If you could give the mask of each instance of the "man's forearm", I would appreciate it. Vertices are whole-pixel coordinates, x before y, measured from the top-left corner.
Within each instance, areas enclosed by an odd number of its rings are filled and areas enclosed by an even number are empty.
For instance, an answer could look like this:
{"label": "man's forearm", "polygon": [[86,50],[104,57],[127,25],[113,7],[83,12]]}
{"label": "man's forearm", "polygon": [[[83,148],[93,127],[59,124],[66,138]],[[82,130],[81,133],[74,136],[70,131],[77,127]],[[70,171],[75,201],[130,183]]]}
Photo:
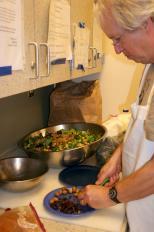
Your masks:
{"label": "man's forearm", "polygon": [[116,186],[118,194],[118,199],[122,202],[127,202],[143,198],[149,195],[154,194],[154,159],[153,159],[148,162],[141,168],[129,176],[123,179],[116,184]]}
{"label": "man's forearm", "polygon": [[116,160],[120,160],[121,163],[122,157],[122,150],[123,144],[120,144],[116,149],[111,157],[111,159]]}

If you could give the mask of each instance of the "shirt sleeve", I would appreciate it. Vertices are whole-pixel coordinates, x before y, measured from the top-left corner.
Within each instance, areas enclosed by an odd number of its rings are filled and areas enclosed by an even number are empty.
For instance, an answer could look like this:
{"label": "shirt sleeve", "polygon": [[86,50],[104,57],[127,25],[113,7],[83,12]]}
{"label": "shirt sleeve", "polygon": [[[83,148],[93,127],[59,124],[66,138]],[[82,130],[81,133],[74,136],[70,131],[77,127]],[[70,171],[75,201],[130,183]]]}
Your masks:
{"label": "shirt sleeve", "polygon": [[144,126],[146,138],[149,140],[154,141],[154,93],[153,95],[150,107],[146,120],[144,122]]}

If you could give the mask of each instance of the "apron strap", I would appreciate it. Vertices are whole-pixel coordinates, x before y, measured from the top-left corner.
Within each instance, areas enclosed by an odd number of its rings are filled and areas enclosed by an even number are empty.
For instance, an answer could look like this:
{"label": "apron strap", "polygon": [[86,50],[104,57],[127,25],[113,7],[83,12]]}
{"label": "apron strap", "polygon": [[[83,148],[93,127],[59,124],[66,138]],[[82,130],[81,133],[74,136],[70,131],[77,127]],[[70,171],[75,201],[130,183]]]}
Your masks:
{"label": "apron strap", "polygon": [[153,85],[148,98],[147,105],[150,105],[154,92],[154,83]]}
{"label": "apron strap", "polygon": [[136,103],[139,104],[139,97],[143,87],[146,77],[148,71],[151,65],[152,64],[147,64],[144,69],[140,84],[137,96],[137,100]]}

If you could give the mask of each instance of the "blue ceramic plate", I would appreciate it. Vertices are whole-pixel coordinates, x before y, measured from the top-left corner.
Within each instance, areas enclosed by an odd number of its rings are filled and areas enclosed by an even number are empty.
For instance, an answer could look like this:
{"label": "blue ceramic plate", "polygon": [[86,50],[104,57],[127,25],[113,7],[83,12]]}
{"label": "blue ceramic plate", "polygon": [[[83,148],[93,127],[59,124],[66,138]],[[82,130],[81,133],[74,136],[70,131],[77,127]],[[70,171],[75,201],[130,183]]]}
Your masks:
{"label": "blue ceramic plate", "polygon": [[[50,205],[50,201],[54,196],[55,198],[55,193],[61,189],[62,188],[57,188],[59,189],[56,189],[50,192],[45,196],[44,201],[44,205],[45,207],[49,212],[54,214],[58,216],[67,217],[77,217],[86,215],[93,212],[94,211],[96,210],[92,208],[86,205],[87,206],[84,206],[80,205],[80,213],[65,213],[60,211],[60,210],[52,208]],[[70,199],[72,199],[74,203],[73,194],[69,193],[67,194],[63,195],[62,194],[61,199],[65,197],[65,198]],[[70,189],[72,188],[67,188]],[[76,199],[75,200],[76,202]]]}

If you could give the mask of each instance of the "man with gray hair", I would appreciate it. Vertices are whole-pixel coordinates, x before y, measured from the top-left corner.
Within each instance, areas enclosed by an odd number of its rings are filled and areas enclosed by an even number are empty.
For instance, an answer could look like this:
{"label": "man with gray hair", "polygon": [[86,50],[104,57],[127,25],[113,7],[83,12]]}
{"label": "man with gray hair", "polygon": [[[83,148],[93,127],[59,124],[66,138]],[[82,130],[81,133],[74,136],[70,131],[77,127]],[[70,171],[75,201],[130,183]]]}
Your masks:
{"label": "man with gray hair", "polygon": [[[98,11],[98,15],[101,27],[104,32],[113,42],[114,49],[117,54],[123,53],[127,58],[146,65],[141,81],[138,95],[135,103],[131,107],[132,116],[125,136],[124,143],[119,146],[105,165],[101,168],[96,185],[90,185],[86,186],[83,192],[79,196],[82,202],[86,203],[95,208],[102,208],[109,207],[121,202],[126,204],[126,213],[130,230],[132,232],[150,232],[154,231],[154,0],[97,0]],[[99,185],[107,177],[111,180],[103,187]],[[122,170],[123,175],[122,179],[119,179],[119,175]]]}

